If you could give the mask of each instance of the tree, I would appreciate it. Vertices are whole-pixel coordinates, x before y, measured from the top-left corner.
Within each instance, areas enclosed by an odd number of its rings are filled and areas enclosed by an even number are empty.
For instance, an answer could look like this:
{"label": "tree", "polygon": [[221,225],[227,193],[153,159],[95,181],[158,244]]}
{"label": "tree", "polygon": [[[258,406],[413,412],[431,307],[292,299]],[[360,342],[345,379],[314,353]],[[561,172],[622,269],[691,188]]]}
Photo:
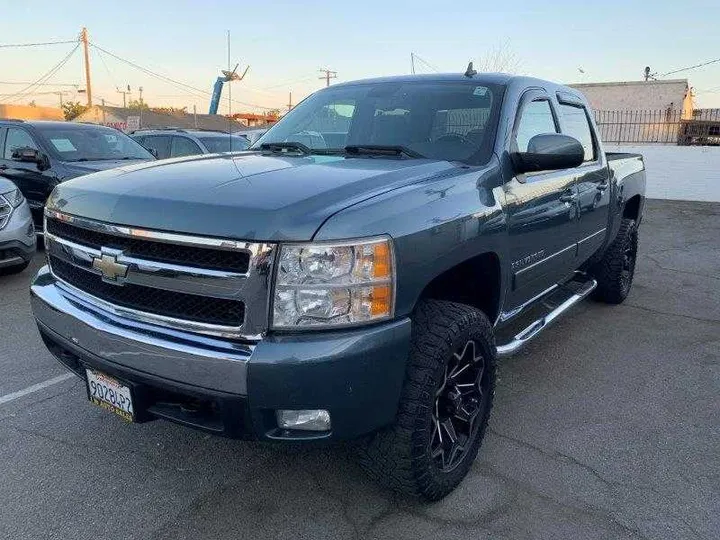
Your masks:
{"label": "tree", "polygon": [[149,110],[160,113],[166,113],[170,114],[177,113],[187,113],[187,107],[178,108],[176,107],[169,106],[167,107],[153,107]]}
{"label": "tree", "polygon": [[81,115],[83,113],[88,109],[88,107],[78,102],[73,102],[70,101],[63,103],[62,108],[63,114],[66,121],[70,121]]}
{"label": "tree", "polygon": [[133,110],[149,110],[150,107],[144,101],[131,99],[127,104],[127,108]]}
{"label": "tree", "polygon": [[510,47],[508,42],[506,41],[496,46],[486,54],[478,58],[474,63],[475,69],[479,72],[494,72],[517,73],[520,69],[521,63],[518,57]]}

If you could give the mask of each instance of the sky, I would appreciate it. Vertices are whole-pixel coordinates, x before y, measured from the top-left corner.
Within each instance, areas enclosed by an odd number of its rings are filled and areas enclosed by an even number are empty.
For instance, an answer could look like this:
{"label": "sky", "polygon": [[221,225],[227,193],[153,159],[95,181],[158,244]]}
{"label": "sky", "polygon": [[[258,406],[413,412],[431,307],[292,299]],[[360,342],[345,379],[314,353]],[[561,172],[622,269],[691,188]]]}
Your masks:
{"label": "sky", "polygon": [[[481,64],[499,50],[510,56],[512,71],[564,83],[640,80],[646,65],[658,74],[720,58],[720,1],[608,0],[603,2],[518,0],[492,3],[466,0],[397,2],[392,0],[355,2],[286,1],[158,0],[111,2],[65,0],[61,2],[0,0],[0,13],[4,13],[0,40],[0,101],[58,106],[61,91],[65,101],[86,100],[76,89],[85,87],[81,48],[76,51],[67,63],[32,95],[15,95],[27,85],[7,83],[34,82],[61,60],[75,47],[71,44],[24,48],[3,48],[2,44],[31,43],[76,39],[82,27],[87,26],[91,42],[117,56],[198,89],[202,92],[164,82],[91,47],[93,101],[116,105],[124,100],[117,88],[131,87],[129,98],[138,99],[138,88],[143,86],[143,99],[152,106],[197,107],[197,112],[208,112],[209,93],[220,70],[228,67],[227,34],[230,30],[230,64],[250,67],[244,80],[231,84],[232,104],[228,103],[227,86],[219,112],[260,112],[266,108],[286,109],[291,90],[294,103],[325,85],[319,70],[326,67],[337,72],[336,82],[411,72],[411,51],[420,57],[414,62],[417,73],[464,72],[469,59]],[[720,62],[664,78],[687,78],[696,93],[697,107],[720,107]]]}

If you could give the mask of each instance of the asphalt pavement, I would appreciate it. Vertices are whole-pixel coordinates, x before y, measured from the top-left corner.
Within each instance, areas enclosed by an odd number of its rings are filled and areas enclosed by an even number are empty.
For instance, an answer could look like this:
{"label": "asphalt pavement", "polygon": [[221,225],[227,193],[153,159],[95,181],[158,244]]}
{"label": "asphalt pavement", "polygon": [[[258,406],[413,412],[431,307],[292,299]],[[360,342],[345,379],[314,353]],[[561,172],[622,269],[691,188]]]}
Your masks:
{"label": "asphalt pavement", "polygon": [[28,283],[43,260],[40,253],[31,268],[18,276],[0,277],[0,539],[293,539],[354,538],[421,539],[720,539],[720,204],[650,200],[640,232],[640,255],[632,294],[621,307],[585,301],[518,355],[502,362],[491,426],[471,473],[458,490],[439,503],[425,505],[393,495],[370,482],[356,464],[351,445],[325,448],[286,447],[219,439],[162,421],[132,426],[87,402],[83,385],[57,365],[40,341],[29,309]]}

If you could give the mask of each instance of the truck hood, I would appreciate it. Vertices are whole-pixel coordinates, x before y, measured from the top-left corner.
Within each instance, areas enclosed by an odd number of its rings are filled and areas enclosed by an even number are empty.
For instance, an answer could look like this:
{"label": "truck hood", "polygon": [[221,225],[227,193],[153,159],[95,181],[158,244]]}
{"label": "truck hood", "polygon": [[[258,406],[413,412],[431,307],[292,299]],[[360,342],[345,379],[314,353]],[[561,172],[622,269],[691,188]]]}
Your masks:
{"label": "truck hood", "polygon": [[149,160],[136,159],[138,160],[112,160],[90,161],[79,162],[75,161],[66,161],[62,163],[64,172],[63,179],[68,179],[96,172],[114,168],[130,166],[134,164],[147,162]]}
{"label": "truck hood", "polygon": [[145,163],[83,176],[63,183],[56,187],[48,201],[47,207],[70,214],[115,224],[201,235],[256,241],[309,240],[326,219],[340,210],[369,198],[411,183],[460,172],[462,167],[449,162],[422,159],[350,158],[338,156],[277,157],[249,153],[236,155],[198,157]]}

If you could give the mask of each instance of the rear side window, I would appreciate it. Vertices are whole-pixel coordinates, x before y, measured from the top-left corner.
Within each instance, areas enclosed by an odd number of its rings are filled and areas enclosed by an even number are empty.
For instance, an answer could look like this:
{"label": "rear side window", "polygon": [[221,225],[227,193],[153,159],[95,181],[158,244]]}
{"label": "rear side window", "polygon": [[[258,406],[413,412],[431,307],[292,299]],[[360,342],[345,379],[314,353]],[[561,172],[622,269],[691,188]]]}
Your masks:
{"label": "rear side window", "polygon": [[144,147],[152,151],[154,150],[158,159],[167,159],[170,155],[170,151],[171,137],[167,135],[150,135],[145,137],[143,144]]}
{"label": "rear side window", "polygon": [[579,141],[583,146],[585,155],[584,160],[586,162],[595,160],[596,156],[592,133],[585,107],[560,103],[560,108],[563,121],[563,132],[568,135],[573,137]]}
{"label": "rear side window", "polygon": [[172,141],[170,155],[172,157],[177,157],[201,154],[202,152],[199,146],[189,138],[180,136],[173,136]]}
{"label": "rear side window", "polygon": [[31,148],[36,150],[40,150],[37,145],[29,134],[29,133],[22,129],[10,127],[7,131],[4,153],[4,159],[11,160],[13,151],[20,148]]}
{"label": "rear side window", "polygon": [[539,134],[556,133],[557,131],[551,107],[549,101],[545,100],[536,100],[526,104],[522,110],[517,130],[516,140],[519,152],[526,152],[528,148],[528,144],[531,138]]}

